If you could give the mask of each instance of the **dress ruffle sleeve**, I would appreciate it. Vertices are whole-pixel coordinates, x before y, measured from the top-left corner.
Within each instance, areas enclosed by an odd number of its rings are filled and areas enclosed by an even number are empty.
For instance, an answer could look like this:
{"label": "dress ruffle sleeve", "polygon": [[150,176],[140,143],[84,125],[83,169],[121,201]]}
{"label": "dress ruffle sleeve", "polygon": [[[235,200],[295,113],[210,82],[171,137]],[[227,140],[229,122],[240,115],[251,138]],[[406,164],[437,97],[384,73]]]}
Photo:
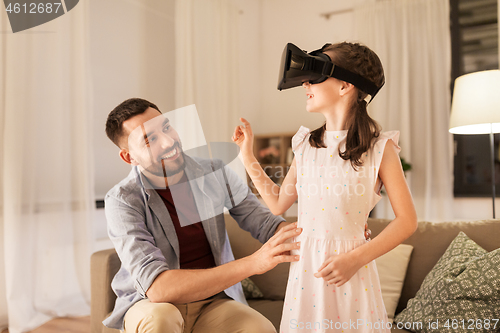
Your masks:
{"label": "dress ruffle sleeve", "polygon": [[292,137],[291,144],[294,154],[297,154],[298,151],[303,150],[304,144],[306,140],[306,138],[310,132],[310,129],[306,127],[302,126],[301,126],[295,135]]}
{"label": "dress ruffle sleeve", "polygon": [[[392,140],[395,145],[397,149],[398,155],[401,150],[398,144],[399,140],[400,132],[398,131],[389,131],[385,132],[382,132],[375,143],[373,148],[374,160],[375,173],[378,177],[379,172],[381,163],[386,145],[389,140]],[[380,182],[380,186],[377,192],[379,192],[382,187],[382,182]]]}

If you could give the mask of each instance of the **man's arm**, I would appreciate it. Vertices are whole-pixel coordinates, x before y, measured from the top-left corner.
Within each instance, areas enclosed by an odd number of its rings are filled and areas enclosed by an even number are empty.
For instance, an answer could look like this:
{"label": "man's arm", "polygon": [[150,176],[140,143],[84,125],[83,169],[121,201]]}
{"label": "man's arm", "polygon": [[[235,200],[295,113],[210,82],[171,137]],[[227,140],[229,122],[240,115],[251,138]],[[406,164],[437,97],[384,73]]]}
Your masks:
{"label": "man's arm", "polygon": [[134,287],[142,297],[146,297],[146,292],[152,283],[156,276],[170,268],[165,257],[160,249],[156,246],[156,242],[146,225],[146,218],[143,211],[145,209],[139,205],[141,204],[133,205],[119,198],[112,195],[107,195],[105,199],[105,211],[107,222],[108,234],[114,246],[123,266],[129,273],[134,283]]}
{"label": "man's arm", "polygon": [[270,270],[280,263],[298,261],[300,256],[293,256],[288,254],[288,251],[299,248],[298,243],[285,243],[286,240],[299,235],[302,230],[296,227],[296,223],[292,223],[284,226],[257,251],[251,255],[210,269],[190,270],[183,269],[171,270],[166,271],[157,276],[153,283],[146,293],[147,297],[153,302],[186,303],[204,299],[222,291],[250,276],[264,273]]}
{"label": "man's arm", "polygon": [[277,227],[274,234],[277,234],[280,230],[288,225],[292,224],[292,222],[288,222],[284,221],[280,223]]}
{"label": "man's arm", "polygon": [[185,303],[204,299],[216,294],[252,275],[261,274],[275,267],[278,263],[297,261],[298,257],[289,255],[289,250],[298,248],[297,243],[285,243],[286,240],[300,234],[301,229],[296,228],[296,224],[292,224],[283,228],[256,252],[249,256],[214,268],[194,270],[176,269],[170,269],[160,249],[156,247],[154,238],[146,228],[145,219],[139,208],[136,209],[117,198],[106,196],[106,214],[108,222],[108,232],[123,265],[129,272],[134,282],[134,287],[143,297],[147,297],[153,302]]}

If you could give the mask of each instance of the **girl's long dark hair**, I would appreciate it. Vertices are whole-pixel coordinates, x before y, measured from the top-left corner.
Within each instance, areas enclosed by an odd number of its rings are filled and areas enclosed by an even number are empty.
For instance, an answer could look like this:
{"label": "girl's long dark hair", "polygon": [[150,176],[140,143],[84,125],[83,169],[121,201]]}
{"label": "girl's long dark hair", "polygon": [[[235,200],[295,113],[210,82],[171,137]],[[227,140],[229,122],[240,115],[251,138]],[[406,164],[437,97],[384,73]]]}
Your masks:
{"label": "girl's long dark hair", "polygon": [[[366,93],[358,89],[358,94],[357,99],[352,102],[346,121],[346,127],[348,130],[345,145],[345,151],[341,152],[339,146],[339,156],[345,160],[350,160],[352,166],[356,171],[362,164],[362,154],[369,150],[374,142],[374,139],[380,135],[380,127],[377,122],[369,116],[367,110]],[[385,81],[383,69],[381,62],[377,55],[366,46],[356,43],[343,42],[328,46],[324,51],[333,51],[328,53],[333,55],[332,62],[337,65],[360,75],[373,82],[376,86],[381,87]],[[326,148],[323,139],[326,128],[326,124],[312,131],[309,140],[310,145],[317,148]]]}

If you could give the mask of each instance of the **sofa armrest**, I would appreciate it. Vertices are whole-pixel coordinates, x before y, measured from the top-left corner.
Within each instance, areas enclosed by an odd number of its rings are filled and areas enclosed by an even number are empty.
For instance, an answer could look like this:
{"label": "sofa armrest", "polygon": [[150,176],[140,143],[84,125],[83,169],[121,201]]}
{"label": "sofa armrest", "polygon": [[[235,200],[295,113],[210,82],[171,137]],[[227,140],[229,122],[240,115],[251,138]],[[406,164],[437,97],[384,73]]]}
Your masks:
{"label": "sofa armrest", "polygon": [[91,333],[101,333],[104,327],[102,322],[113,309],[116,298],[115,294],[111,288],[111,283],[114,276],[119,270],[121,264],[115,249],[109,249],[96,252],[91,256]]}

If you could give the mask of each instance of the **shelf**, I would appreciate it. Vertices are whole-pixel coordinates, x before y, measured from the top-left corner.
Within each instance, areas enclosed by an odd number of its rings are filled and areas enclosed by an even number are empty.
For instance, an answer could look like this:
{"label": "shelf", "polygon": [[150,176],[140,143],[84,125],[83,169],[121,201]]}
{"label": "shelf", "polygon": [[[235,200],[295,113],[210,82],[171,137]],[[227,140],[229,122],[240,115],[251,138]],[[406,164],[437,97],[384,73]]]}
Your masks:
{"label": "shelf", "polygon": [[[293,159],[293,155],[291,147],[291,139],[295,133],[282,133],[278,134],[256,135],[254,139],[254,154],[266,173],[276,184],[280,185],[285,177],[291,163]],[[258,195],[258,193],[249,177],[247,176],[249,186],[254,194]]]}

